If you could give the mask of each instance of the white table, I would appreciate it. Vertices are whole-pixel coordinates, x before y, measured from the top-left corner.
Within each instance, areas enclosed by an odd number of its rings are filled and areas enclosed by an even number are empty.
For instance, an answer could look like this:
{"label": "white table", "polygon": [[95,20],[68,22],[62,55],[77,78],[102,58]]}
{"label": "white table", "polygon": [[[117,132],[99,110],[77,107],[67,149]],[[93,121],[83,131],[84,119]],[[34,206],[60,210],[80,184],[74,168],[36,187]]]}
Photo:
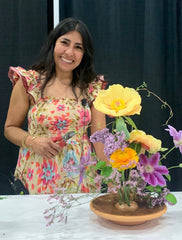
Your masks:
{"label": "white table", "polygon": [[0,240],[8,239],[9,240],[70,240],[74,239],[85,240],[120,240],[124,239],[129,240],[182,240],[182,192],[175,192],[178,202],[176,206],[168,206],[167,212],[159,218],[137,226],[121,226],[100,218],[91,211],[89,207],[89,203],[73,208],[69,211],[68,222],[67,224],[63,223],[56,223],[46,228],[46,221],[43,213],[45,209],[50,208],[50,205],[47,200],[49,196],[45,195],[28,195],[22,196],[18,195],[14,196],[7,196],[7,198],[0,201]]}

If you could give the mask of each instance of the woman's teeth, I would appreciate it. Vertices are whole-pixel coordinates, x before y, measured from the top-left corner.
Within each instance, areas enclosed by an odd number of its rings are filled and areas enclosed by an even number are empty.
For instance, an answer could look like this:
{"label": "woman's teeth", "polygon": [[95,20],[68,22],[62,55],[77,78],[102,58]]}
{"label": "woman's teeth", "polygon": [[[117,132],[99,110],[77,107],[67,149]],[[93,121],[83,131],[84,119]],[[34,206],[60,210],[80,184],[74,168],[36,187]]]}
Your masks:
{"label": "woman's teeth", "polygon": [[67,63],[72,63],[73,61],[72,60],[68,60],[62,57],[62,60]]}

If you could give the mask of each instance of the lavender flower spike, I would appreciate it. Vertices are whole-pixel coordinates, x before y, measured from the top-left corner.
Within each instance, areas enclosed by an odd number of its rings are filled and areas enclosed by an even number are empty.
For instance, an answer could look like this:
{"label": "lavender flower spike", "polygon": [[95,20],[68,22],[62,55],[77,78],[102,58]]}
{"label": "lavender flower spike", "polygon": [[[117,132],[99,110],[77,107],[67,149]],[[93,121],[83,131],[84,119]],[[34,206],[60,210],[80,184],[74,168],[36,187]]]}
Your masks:
{"label": "lavender flower spike", "polygon": [[148,183],[153,186],[158,186],[156,185],[162,186],[166,185],[166,182],[163,176],[162,176],[163,174],[167,175],[169,172],[166,166],[159,165],[160,154],[157,152],[158,153],[154,154],[149,158],[147,158],[147,156],[143,154],[140,155],[139,163],[142,167],[143,166],[144,171],[141,174],[142,178]]}
{"label": "lavender flower spike", "polygon": [[179,149],[182,155],[182,132],[181,130],[177,132],[177,130],[173,127],[169,125],[168,126],[169,129],[164,129],[167,131],[169,131],[170,136],[174,137],[173,138],[173,141],[176,148],[179,147]]}

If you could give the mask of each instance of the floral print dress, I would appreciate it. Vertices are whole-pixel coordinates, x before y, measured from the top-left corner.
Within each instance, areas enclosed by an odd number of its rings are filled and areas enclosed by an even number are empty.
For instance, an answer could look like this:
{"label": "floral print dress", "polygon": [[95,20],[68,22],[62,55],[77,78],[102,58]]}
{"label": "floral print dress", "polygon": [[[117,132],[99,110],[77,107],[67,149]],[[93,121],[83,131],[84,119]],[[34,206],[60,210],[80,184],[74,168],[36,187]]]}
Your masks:
{"label": "floral print dress", "polygon": [[85,107],[80,100],[66,98],[48,97],[42,98],[40,93],[41,83],[39,80],[39,73],[33,70],[28,71],[20,67],[10,67],[8,75],[14,86],[18,80],[22,81],[27,93],[33,97],[34,105],[28,110],[28,131],[30,135],[37,137],[58,137],[63,135],[70,131],[76,131],[76,135],[67,141],[66,145],[58,155],[51,159],[46,159],[41,156],[36,154],[32,150],[20,147],[18,160],[15,172],[15,177],[20,178],[24,183],[30,194],[53,193],[55,188],[65,188],[67,193],[82,192],[92,192],[96,189],[94,183],[84,174],[83,165],[92,162],[90,152],[91,154],[91,145],[87,133],[87,129],[91,119],[91,114],[90,105],[97,95],[100,89],[105,88],[106,83],[101,76],[98,81],[90,83],[88,90],[88,97],[86,105]]}

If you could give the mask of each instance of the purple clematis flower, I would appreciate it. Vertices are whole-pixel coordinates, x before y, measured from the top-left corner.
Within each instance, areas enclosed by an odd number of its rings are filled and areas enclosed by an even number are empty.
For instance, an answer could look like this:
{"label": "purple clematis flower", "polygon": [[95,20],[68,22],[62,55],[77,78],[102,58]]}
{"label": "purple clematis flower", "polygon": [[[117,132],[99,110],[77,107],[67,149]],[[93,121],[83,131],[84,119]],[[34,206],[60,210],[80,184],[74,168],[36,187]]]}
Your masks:
{"label": "purple clematis flower", "polygon": [[168,126],[169,129],[166,129],[164,130],[169,131],[170,136],[171,136],[173,137],[173,141],[176,148],[179,147],[179,149],[182,155],[182,131],[180,131],[182,130],[178,131],[173,127],[169,125]]}
{"label": "purple clematis flower", "polygon": [[159,165],[160,155],[158,152],[155,154],[154,154],[149,158],[147,158],[147,156],[143,154],[140,155],[139,164],[143,167],[143,171],[141,174],[142,178],[149,184],[153,186],[157,186],[158,185],[162,186],[166,185],[166,182],[163,176],[161,175],[163,174],[167,175],[169,172],[166,166]]}

